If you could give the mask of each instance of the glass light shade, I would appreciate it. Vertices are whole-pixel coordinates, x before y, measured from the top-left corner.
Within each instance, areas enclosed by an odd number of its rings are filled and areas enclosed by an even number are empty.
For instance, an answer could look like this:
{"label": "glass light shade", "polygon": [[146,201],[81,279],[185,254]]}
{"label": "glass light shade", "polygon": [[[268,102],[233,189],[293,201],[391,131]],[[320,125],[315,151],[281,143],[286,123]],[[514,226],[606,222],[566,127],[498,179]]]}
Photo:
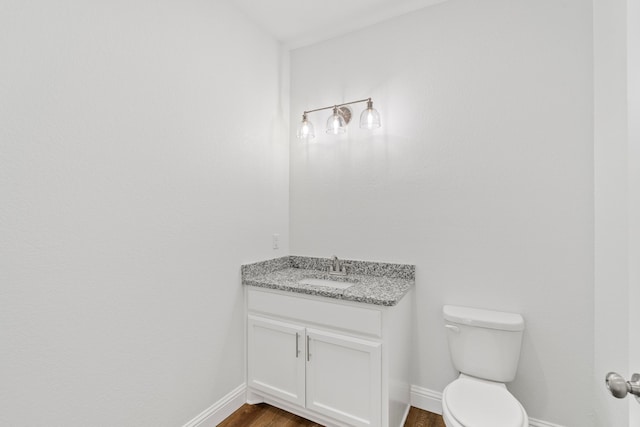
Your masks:
{"label": "glass light shade", "polygon": [[334,107],[332,115],[328,118],[327,122],[326,133],[331,134],[338,134],[345,133],[347,124],[344,118],[338,111],[337,107]]}
{"label": "glass light shade", "polygon": [[306,115],[304,113],[302,122],[299,124],[297,132],[297,138],[302,139],[310,139],[315,137],[315,132],[313,124],[307,119]]}
{"label": "glass light shade", "polygon": [[360,128],[367,129],[373,129],[381,127],[380,115],[379,115],[378,111],[373,108],[372,101],[369,101],[367,108],[361,113],[360,120]]}

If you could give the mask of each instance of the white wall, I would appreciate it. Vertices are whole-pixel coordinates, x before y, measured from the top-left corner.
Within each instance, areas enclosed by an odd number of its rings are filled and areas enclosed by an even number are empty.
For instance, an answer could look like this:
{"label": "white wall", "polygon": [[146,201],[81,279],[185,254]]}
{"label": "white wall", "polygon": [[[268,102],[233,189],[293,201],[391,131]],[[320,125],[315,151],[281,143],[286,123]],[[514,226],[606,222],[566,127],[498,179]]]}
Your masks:
{"label": "white wall", "polygon": [[[279,45],[222,2],[198,0],[159,2],[149,0],[90,2],[72,0],[27,2],[8,0],[0,2],[0,359],[0,426],[180,426],[244,381],[242,289],[239,283],[239,264],[288,253],[288,138],[279,100]],[[281,251],[271,250],[271,233],[281,234]]]}
{"label": "white wall", "polygon": [[298,254],[415,263],[417,267],[417,385],[439,392],[456,375],[449,361],[441,315],[442,304],[458,304],[521,312],[527,323],[518,378],[509,386],[533,418],[568,426],[593,426],[592,402],[593,336],[593,67],[592,4],[581,0],[532,2],[454,0],[327,42],[292,51],[291,121],[298,121],[303,110],[370,96],[381,113],[384,127],[370,134],[352,125],[347,136],[337,138],[322,134],[326,112],[309,115],[320,134],[315,144],[291,143],[291,253]]}

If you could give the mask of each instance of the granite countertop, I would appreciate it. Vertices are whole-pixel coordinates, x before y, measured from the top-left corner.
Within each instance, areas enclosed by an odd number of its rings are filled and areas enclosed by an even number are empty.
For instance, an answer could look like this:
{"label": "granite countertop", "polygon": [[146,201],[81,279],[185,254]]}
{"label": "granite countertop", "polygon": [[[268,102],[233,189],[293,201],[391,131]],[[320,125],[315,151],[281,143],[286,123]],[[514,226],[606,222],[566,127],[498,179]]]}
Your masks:
{"label": "granite countertop", "polygon": [[[329,276],[328,267],[331,263],[330,258],[317,258],[294,256],[289,256],[242,266],[242,283],[247,286],[252,286],[313,295],[384,306],[391,306],[396,305],[414,284],[415,272],[415,266],[411,265],[348,260],[343,261],[349,264],[347,276]],[[343,289],[299,283],[303,278],[329,279],[337,281],[354,283],[349,288]]]}

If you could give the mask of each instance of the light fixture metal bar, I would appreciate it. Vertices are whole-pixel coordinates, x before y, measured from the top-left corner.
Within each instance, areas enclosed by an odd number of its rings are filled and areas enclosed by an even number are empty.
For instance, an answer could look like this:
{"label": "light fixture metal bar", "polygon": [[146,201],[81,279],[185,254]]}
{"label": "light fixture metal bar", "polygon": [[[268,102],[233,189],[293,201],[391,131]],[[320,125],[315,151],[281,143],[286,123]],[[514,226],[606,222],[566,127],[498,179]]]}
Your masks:
{"label": "light fixture metal bar", "polygon": [[370,102],[372,98],[369,98],[365,99],[338,104],[316,109],[305,111],[302,113],[306,114],[319,111],[331,109],[353,104],[357,103],[366,102]]}

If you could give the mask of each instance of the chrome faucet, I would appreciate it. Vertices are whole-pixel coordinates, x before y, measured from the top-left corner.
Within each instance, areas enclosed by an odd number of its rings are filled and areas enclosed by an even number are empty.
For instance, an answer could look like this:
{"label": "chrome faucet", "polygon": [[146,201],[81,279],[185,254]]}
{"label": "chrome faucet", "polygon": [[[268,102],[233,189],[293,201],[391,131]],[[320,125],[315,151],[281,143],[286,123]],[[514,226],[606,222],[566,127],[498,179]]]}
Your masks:
{"label": "chrome faucet", "polygon": [[338,258],[336,255],[332,256],[332,264],[328,267],[329,273],[330,275],[345,276],[347,275],[346,267],[351,265],[345,263]]}

